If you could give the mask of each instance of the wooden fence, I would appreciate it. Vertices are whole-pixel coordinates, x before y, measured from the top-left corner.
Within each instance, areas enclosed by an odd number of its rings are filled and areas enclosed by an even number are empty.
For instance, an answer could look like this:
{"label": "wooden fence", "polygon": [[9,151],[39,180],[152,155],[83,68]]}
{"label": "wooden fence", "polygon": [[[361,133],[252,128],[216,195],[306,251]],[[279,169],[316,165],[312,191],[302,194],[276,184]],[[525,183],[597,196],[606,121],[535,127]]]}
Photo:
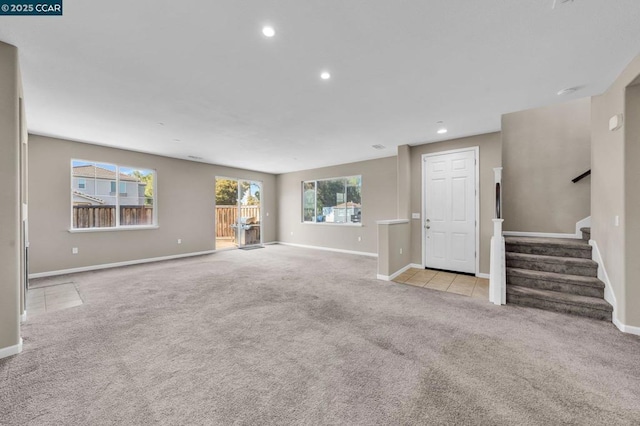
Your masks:
{"label": "wooden fence", "polygon": [[[79,205],[73,207],[73,228],[91,228],[114,227],[116,224],[116,207],[111,205],[101,205],[91,206]],[[153,225],[153,207],[149,206],[120,206],[120,226]],[[234,229],[230,226],[238,221],[238,208],[235,206],[217,206],[215,219],[216,221],[216,238],[230,238],[234,237]],[[255,217],[257,222],[260,218],[260,206],[242,206],[241,211],[241,217]]]}
{"label": "wooden fence", "polygon": [[[88,205],[80,205],[78,206],[73,206],[73,228],[95,228],[112,227],[116,226],[116,206],[110,205],[98,205],[94,206]],[[153,207],[149,206],[120,206],[120,225],[123,226],[149,225],[153,225]]]}
{"label": "wooden fence", "polygon": [[[231,226],[232,224],[237,223],[238,217],[238,210],[237,206],[216,206],[216,215],[215,219],[216,229],[216,238],[230,238],[234,237],[234,230]],[[260,206],[241,206],[241,217],[255,217],[257,222],[260,220]]]}

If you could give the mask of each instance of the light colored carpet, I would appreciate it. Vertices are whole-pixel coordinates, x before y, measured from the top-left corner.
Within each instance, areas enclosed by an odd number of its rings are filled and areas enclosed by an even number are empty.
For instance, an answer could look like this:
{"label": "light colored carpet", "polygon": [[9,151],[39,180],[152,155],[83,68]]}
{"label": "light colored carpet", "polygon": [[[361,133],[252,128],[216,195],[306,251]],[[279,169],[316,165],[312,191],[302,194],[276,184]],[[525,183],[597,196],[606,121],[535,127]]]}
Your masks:
{"label": "light colored carpet", "polygon": [[24,351],[21,355],[0,361],[0,423],[37,425],[166,424],[484,424],[580,424],[640,424],[640,338],[621,333],[610,323],[515,306],[495,307],[482,300],[374,279],[376,259],[282,246],[269,246],[262,250],[221,252],[209,256],[53,278],[39,284],[75,281],[85,304],[31,319],[23,327]]}

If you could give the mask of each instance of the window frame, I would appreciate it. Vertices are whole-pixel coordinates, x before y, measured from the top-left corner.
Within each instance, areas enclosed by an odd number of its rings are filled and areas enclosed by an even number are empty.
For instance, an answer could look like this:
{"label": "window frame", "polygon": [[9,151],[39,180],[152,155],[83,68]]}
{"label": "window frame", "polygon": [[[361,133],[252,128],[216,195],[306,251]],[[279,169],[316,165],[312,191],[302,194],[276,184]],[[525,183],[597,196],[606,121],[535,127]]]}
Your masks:
{"label": "window frame", "polygon": [[[363,225],[361,216],[360,222],[317,222],[318,210],[318,202],[317,198],[318,186],[318,182],[326,181],[341,180],[345,180],[345,209],[348,210],[348,180],[354,178],[358,178],[360,185],[360,197],[362,198],[362,174],[356,174],[352,175],[317,179],[305,180],[301,181],[301,223],[307,225],[332,226],[349,226],[362,227]],[[314,212],[313,221],[309,221],[305,220],[305,184],[313,184],[314,188]],[[362,199],[360,205],[360,212],[362,212]]]}
{"label": "window frame", "polygon": [[[157,192],[158,188],[157,179],[157,170],[153,168],[138,167],[134,167],[107,161],[86,160],[78,158],[72,158],[70,161],[70,168],[69,168],[71,184],[70,199],[70,224],[68,232],[73,233],[98,232],[105,232],[137,230],[159,229],[158,214],[158,199]],[[115,227],[74,228],[73,223],[73,177],[73,172],[74,162],[88,163],[95,165],[104,165],[115,166],[116,181],[110,181],[110,190],[115,182],[115,188],[119,190],[120,186],[120,169],[143,170],[152,172],[153,177],[152,181],[153,187],[153,201],[152,224],[148,225],[120,225],[120,193],[111,191],[113,197],[115,197],[116,221]],[[95,182],[93,186],[97,186]]]}

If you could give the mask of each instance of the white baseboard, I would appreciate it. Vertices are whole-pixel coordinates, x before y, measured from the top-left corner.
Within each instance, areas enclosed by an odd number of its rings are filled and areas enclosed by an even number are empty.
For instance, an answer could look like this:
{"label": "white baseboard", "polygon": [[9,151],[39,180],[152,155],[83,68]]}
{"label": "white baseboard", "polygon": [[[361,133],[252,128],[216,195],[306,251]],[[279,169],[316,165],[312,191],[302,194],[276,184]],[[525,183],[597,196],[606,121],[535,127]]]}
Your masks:
{"label": "white baseboard", "polygon": [[1,359],[21,353],[23,344],[22,338],[20,338],[19,343],[16,345],[0,349],[0,359]]}
{"label": "white baseboard", "polygon": [[617,301],[615,295],[612,290],[612,285],[608,275],[606,269],[602,256],[596,241],[594,240],[589,240],[589,243],[592,247],[592,260],[598,263],[598,267],[597,278],[601,280],[605,285],[604,295],[604,299],[614,308],[614,319],[617,308]]}
{"label": "white baseboard", "polygon": [[29,279],[48,277],[83,272],[133,265],[163,261],[209,254],[215,253],[217,250],[207,250],[209,251],[196,252],[152,258],[142,259],[127,261],[105,264],[94,265],[69,269],[30,274],[29,275]]}
{"label": "white baseboard", "polygon": [[[394,278],[407,270],[411,268],[420,269],[425,269],[424,265],[412,263],[406,266],[397,272],[389,276],[382,275],[378,274],[377,279],[390,281],[394,279]],[[482,273],[477,273],[475,276],[479,278],[483,278],[488,279],[490,278],[490,274]]]}
{"label": "white baseboard", "polygon": [[303,248],[314,249],[341,253],[358,255],[372,257],[378,257],[377,253],[362,252],[340,249],[325,247],[299,244],[283,242],[277,242],[277,244],[288,246]]}
{"label": "white baseboard", "polygon": [[621,331],[625,333],[636,335],[640,335],[640,327],[638,327],[626,325],[622,323],[614,316],[612,321],[615,326]]}
{"label": "white baseboard", "polygon": [[27,312],[26,309],[20,317],[20,321],[22,322],[25,322],[27,319]]}
{"label": "white baseboard", "polygon": [[409,264],[399,270],[388,276],[386,275],[377,274],[377,279],[386,281],[390,281],[392,280],[404,272],[408,270],[412,267],[412,264]]}
{"label": "white baseboard", "polygon": [[582,232],[579,230],[582,228],[591,226],[591,215],[577,222],[575,226],[575,234],[567,233],[549,233],[531,232],[509,231],[503,231],[503,236],[537,237],[548,238],[559,238],[582,239]]}
{"label": "white baseboard", "polygon": [[509,231],[503,231],[503,235],[506,236],[529,237],[555,238],[563,238],[578,239],[583,238],[575,234],[565,233],[549,233],[531,232]]}
{"label": "white baseboard", "polygon": [[592,260],[598,263],[598,278],[605,284],[604,299],[613,307],[612,322],[622,332],[636,335],[640,335],[640,327],[627,325],[621,322],[617,317],[617,301],[614,293],[612,289],[612,285],[610,280],[600,251],[597,242],[594,240],[589,240],[589,244],[593,247],[592,254]]}
{"label": "white baseboard", "polygon": [[590,216],[583,219],[576,223],[575,232],[575,234],[581,238],[582,238],[582,232],[579,230],[582,228],[590,228],[591,226],[591,216]]}

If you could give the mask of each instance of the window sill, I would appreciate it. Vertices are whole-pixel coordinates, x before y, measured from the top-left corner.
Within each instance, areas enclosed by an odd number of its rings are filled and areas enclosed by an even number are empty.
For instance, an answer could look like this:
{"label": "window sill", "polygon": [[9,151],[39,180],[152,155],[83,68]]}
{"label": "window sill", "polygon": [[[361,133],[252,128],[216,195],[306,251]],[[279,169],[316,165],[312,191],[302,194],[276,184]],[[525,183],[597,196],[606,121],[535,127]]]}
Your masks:
{"label": "window sill", "polygon": [[159,229],[159,225],[149,225],[147,226],[127,226],[115,227],[93,228],[84,228],[72,229],[74,228],[68,230],[69,233],[80,233],[103,232],[128,231],[147,230]]}
{"label": "window sill", "polygon": [[341,223],[321,222],[300,222],[304,225],[325,226],[329,226],[348,227],[363,227],[363,223]]}

